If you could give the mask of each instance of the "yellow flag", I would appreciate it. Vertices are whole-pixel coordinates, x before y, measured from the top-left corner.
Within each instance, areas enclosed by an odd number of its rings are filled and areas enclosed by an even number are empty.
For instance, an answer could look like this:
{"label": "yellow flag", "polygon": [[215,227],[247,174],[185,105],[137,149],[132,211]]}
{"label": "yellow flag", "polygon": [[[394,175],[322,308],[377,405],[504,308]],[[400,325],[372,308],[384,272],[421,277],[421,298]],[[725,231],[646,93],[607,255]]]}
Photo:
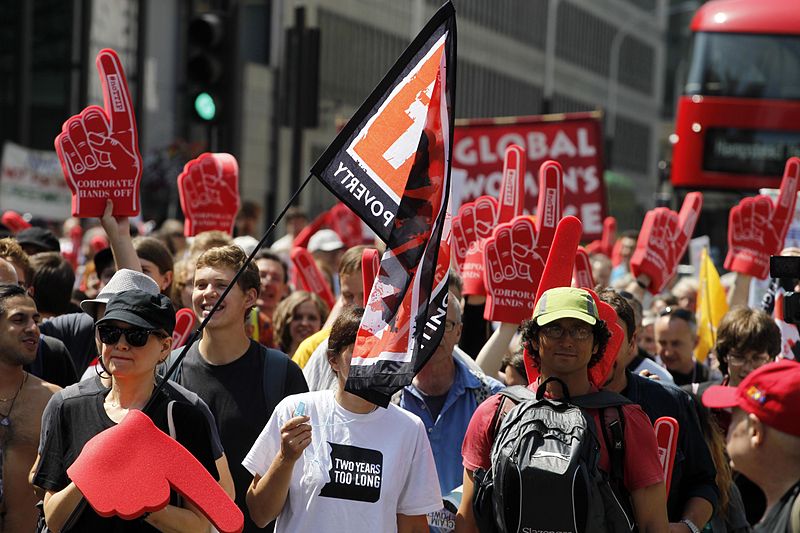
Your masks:
{"label": "yellow flag", "polygon": [[699,278],[699,288],[696,307],[698,343],[694,353],[696,361],[703,362],[715,344],[717,327],[721,319],[728,310],[726,294],[718,273],[705,248],[704,248],[701,256]]}

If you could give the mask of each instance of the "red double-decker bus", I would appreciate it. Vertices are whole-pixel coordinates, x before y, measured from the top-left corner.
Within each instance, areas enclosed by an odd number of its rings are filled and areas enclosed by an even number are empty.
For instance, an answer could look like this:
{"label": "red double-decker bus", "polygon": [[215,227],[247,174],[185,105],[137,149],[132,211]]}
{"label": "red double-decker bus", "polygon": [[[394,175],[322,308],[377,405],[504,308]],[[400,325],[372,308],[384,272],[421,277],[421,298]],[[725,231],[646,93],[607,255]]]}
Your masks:
{"label": "red double-decker bus", "polygon": [[714,0],[699,8],[691,23],[694,39],[687,83],[678,103],[673,149],[671,180],[675,188],[752,190],[764,187],[778,187],[787,157],[800,155],[800,0]]}

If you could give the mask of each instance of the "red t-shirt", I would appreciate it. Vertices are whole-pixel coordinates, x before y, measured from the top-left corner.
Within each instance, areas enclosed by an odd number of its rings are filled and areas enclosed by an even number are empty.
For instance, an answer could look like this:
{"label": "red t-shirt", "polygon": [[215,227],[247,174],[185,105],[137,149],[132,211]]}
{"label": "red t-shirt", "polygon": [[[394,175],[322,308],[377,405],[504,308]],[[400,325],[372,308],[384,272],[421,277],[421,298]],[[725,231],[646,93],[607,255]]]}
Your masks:
{"label": "red t-shirt", "polygon": [[[657,443],[653,427],[648,418],[639,405],[630,404],[622,406],[625,425],[624,439],[625,443],[624,472],[624,486],[630,492],[656,484],[664,480],[664,473],[659,459]],[[491,466],[491,449],[493,440],[491,424],[501,399],[501,394],[496,394],[479,405],[472,417],[466,432],[462,447],[463,464],[466,469],[472,471],[481,468],[488,470]],[[599,468],[605,472],[609,472],[609,458],[604,439],[600,438],[600,457]],[[600,428],[599,410],[591,410],[596,427]],[[535,390],[535,385],[529,385],[530,390]]]}

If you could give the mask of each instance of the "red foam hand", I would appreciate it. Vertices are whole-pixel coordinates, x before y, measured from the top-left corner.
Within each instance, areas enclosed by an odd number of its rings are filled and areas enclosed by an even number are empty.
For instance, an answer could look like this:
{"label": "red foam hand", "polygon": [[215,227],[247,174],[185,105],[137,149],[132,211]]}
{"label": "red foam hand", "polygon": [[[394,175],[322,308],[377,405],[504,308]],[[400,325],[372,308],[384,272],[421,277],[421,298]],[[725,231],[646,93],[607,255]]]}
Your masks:
{"label": "red foam hand", "polygon": [[235,218],[240,206],[240,200],[238,186],[238,163],[232,155],[224,153],[204,153],[197,158],[188,162],[178,177],[178,186],[181,206],[185,215],[184,235],[193,236],[205,231],[218,230],[232,234]]}
{"label": "red foam hand", "polygon": [[778,199],[776,204],[768,197],[764,195],[746,198],[729,211],[728,252],[724,265],[726,269],[762,279],[767,278],[769,271],[769,255],[778,255],[783,247],[785,237],[794,215],[800,171],[800,159],[793,157],[787,161]]}
{"label": "red foam hand", "polygon": [[79,456],[66,472],[95,511],[106,518],[115,515],[131,520],[147,512],[159,511],[169,503],[170,486],[199,509],[219,531],[235,533],[243,530],[244,521],[242,513],[200,462],[181,445],[156,427],[149,418],[140,411],[132,410],[119,424],[100,433],[87,442]]}
{"label": "red foam hand", "polygon": [[363,226],[360,218],[354,212],[340,201],[329,210],[328,222],[331,229],[337,233],[344,244],[345,248],[349,248],[355,246],[363,244]]}
{"label": "red foam hand", "polygon": [[378,274],[380,266],[380,259],[378,251],[373,248],[365,248],[362,253],[362,273],[363,293],[364,297],[363,306],[366,307],[375,279]]}
{"label": "red foam hand", "polygon": [[574,263],[582,232],[582,224],[575,216],[566,216],[558,224],[557,229],[552,241],[551,247],[543,273],[537,289],[535,300],[539,299],[544,292],[550,288],[571,286]]}
{"label": "red foam hand", "polygon": [[[560,199],[563,190],[561,168],[556,162],[545,162],[540,169],[540,197],[548,200],[540,205],[540,210],[545,216],[537,218],[535,224],[531,217],[518,216],[510,222],[502,223],[495,228],[490,239],[486,239],[483,256],[484,264],[484,280],[487,298],[484,317],[488,320],[517,324],[530,317],[535,299],[535,293],[543,274],[555,233],[555,225],[560,219],[561,210]],[[568,272],[571,273],[575,250],[572,248]],[[577,247],[578,241],[573,244]]]}
{"label": "red foam hand", "polygon": [[598,308],[598,312],[600,319],[604,321],[611,334],[602,357],[596,364],[588,369],[589,378],[593,385],[598,388],[602,388],[606,383],[616,361],[620,349],[624,341],[625,333],[617,321],[617,314],[611,305],[605,302],[601,301],[594,291],[587,289],[591,294]]}
{"label": "red foam hand", "polygon": [[176,313],[176,323],[173,332],[173,341],[172,348],[174,349],[182,347],[186,342],[194,327],[196,322],[196,316],[192,310],[187,308],[181,308]]}
{"label": "red foam hand", "polygon": [[679,214],[667,208],[658,208],[648,211],[644,219],[635,250],[630,261],[631,271],[635,278],[643,275],[649,278],[648,290],[653,294],[660,292],[676,273],[678,263],[685,252],[695,228],[702,206],[702,193],[692,192],[686,196]]}
{"label": "red foam hand", "polygon": [[586,251],[590,254],[599,253],[611,258],[616,238],[616,218],[609,216],[604,219],[602,236],[600,240],[595,240],[586,246]]}
{"label": "red foam hand", "polygon": [[114,216],[133,216],[138,214],[140,209],[139,187],[142,170],[142,158],[139,152],[137,131],[132,103],[123,68],[115,51],[103,48],[97,55],[96,64],[100,77],[104,99],[104,107],[90,106],[66,121],[54,143],[66,181],[72,192],[72,216],[85,217],[102,217],[108,197],[114,200]]}
{"label": "red foam hand", "polygon": [[318,295],[327,304],[329,309],[333,308],[335,301],[333,294],[328,284],[309,251],[306,248],[296,247],[290,251],[290,257],[295,268],[294,270],[296,286],[301,289]]}
{"label": "red foam hand", "polygon": [[31,227],[31,224],[24,220],[24,218],[18,213],[12,210],[9,210],[4,213],[0,219],[1,222],[14,234]]}
{"label": "red foam hand", "polygon": [[595,286],[592,273],[591,263],[586,249],[579,247],[576,253],[575,260],[575,264],[573,276],[573,286],[581,288],[591,289]]}
{"label": "red foam hand", "polygon": [[659,458],[661,462],[664,472],[664,476],[667,495],[669,492],[677,446],[677,442],[679,434],[679,424],[676,419],[669,417],[659,417],[654,424],[654,428],[658,445]]}
{"label": "red foam hand", "polygon": [[490,196],[481,196],[473,202],[462,205],[458,214],[454,217],[452,227],[454,255],[460,268],[464,284],[464,295],[483,295],[486,291],[483,278],[485,240],[491,236],[493,231],[499,224],[510,222],[513,218],[522,214],[524,205],[524,180],[526,156],[524,149],[516,145],[511,145],[506,149],[499,201]]}
{"label": "red foam hand", "polygon": [[310,238],[319,230],[329,225],[330,211],[325,211],[319,215],[309,224],[304,227],[295,237],[292,244],[292,247],[298,247],[307,248]]}

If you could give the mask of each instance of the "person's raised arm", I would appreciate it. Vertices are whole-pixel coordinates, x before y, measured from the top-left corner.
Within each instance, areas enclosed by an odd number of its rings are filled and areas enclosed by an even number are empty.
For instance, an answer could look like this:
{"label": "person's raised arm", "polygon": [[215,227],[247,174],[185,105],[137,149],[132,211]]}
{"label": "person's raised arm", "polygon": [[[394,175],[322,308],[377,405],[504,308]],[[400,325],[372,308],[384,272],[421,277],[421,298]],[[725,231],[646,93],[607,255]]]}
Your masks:
{"label": "person's raised arm", "polygon": [[293,469],[295,464],[311,441],[311,426],[307,423],[310,417],[304,416],[297,416],[288,420],[281,428],[281,442],[280,449],[264,476],[255,475],[246,495],[246,501],[251,518],[259,527],[264,527],[278,516],[284,507],[287,497]]}
{"label": "person's raised arm", "polygon": [[130,225],[128,217],[115,217],[112,215],[113,209],[113,201],[109,198],[106,202],[105,210],[100,220],[102,226],[108,237],[110,246],[114,257],[116,269],[119,270],[123,268],[134,270],[138,272],[142,272],[141,264],[133,245],[130,232]]}
{"label": "person's raised arm", "polygon": [[518,324],[506,323],[501,323],[481,349],[476,359],[477,364],[480,366],[484,373],[492,377],[496,377],[498,369],[500,369],[501,363],[518,328]]}

